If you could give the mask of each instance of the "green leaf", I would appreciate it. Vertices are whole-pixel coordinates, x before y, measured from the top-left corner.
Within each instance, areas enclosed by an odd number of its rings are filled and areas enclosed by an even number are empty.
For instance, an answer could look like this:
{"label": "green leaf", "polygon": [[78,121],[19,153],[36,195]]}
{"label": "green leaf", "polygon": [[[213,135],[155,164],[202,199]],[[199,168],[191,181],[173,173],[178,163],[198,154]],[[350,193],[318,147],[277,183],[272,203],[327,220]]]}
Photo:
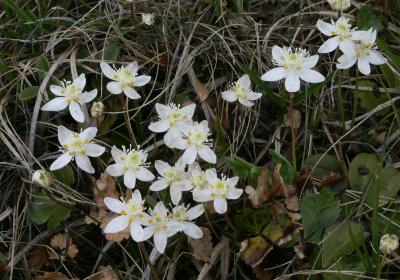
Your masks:
{"label": "green leaf", "polygon": [[302,221],[304,228],[304,239],[307,241],[315,244],[321,241],[325,228],[333,224],[338,218],[340,213],[339,200],[335,198],[333,193],[328,190],[329,189],[324,188],[319,195],[314,195],[308,190],[302,198],[300,202],[300,213],[302,217]]}
{"label": "green leaf", "polygon": [[392,70],[387,64],[383,64],[381,65],[380,66],[381,70],[389,86],[389,87],[393,88],[398,87],[400,86],[400,79]]}
{"label": "green leaf", "polygon": [[360,277],[357,278],[356,274],[357,272],[357,275],[362,275],[365,273],[365,269],[358,256],[351,256],[353,257],[348,257],[341,260],[330,268],[330,270],[335,271],[340,271],[336,273],[322,273],[324,280],[346,280],[362,279],[364,278]]}
{"label": "green leaf", "polygon": [[69,203],[65,201],[58,203],[52,200],[43,192],[39,192],[31,201],[28,207],[28,211],[29,215],[33,222],[37,224],[43,224],[47,222],[48,229],[53,229],[59,225],[61,220],[68,218],[70,214],[70,209],[65,207],[60,203]]}
{"label": "green leaf", "polygon": [[272,158],[273,162],[276,164],[281,164],[281,166],[280,173],[283,179],[284,183],[288,185],[292,184],[292,182],[295,176],[295,174],[294,170],[292,166],[287,159],[272,149],[271,150],[270,148],[269,153]]}
{"label": "green leaf", "polygon": [[55,179],[68,186],[71,187],[75,184],[75,175],[73,170],[71,166],[67,165],[66,166],[60,169],[53,171],[53,172]]}
{"label": "green leaf", "polygon": [[1,73],[0,77],[4,75],[5,78],[9,81],[13,81],[14,77],[15,78],[11,71],[10,70],[4,63],[0,58],[0,73]]}
{"label": "green leaf", "polygon": [[239,229],[244,230],[251,233],[260,233],[264,227],[268,224],[269,220],[269,215],[266,211],[265,209],[257,209],[257,210],[250,208],[246,208],[242,214],[235,216],[235,226]]}
{"label": "green leaf", "polygon": [[257,186],[257,181],[259,174],[260,176],[261,168],[256,166],[237,156],[235,156],[234,159],[226,158],[226,162],[228,167],[238,176],[241,178],[249,178],[250,182],[251,185],[255,187]]}
{"label": "green leaf", "polygon": [[[377,107],[379,105],[387,101],[388,101],[388,97],[384,94],[378,92],[377,95],[371,91],[365,91],[359,90],[358,93],[358,97],[361,101],[361,106],[367,110],[367,111],[371,111]],[[373,82],[369,81],[360,81],[359,84],[360,87],[370,87],[374,88],[375,84]],[[387,113],[391,108],[390,107],[379,111],[374,114],[376,115],[386,115]],[[355,90],[353,90],[354,94]]]}
{"label": "green leaf", "polygon": [[40,56],[38,58],[37,56],[35,63],[38,70],[38,74],[39,78],[43,80],[50,68],[50,64],[47,58]]}
{"label": "green leaf", "polygon": [[9,8],[20,16],[20,18],[26,21],[35,21],[36,19],[36,18],[32,13],[23,11],[18,5],[18,4],[11,0],[4,0],[3,3],[5,6]]}
{"label": "green leaf", "polygon": [[400,171],[392,167],[387,167],[379,170],[374,178],[371,186],[368,191],[366,195],[366,202],[372,207],[374,199],[374,195],[373,188],[380,188],[379,196],[381,197],[379,201],[379,205],[381,206],[385,204],[389,201],[387,198],[394,198],[400,189]]}
{"label": "green leaf", "polygon": [[372,6],[370,5],[364,5],[358,10],[357,15],[357,26],[359,30],[367,30],[371,28],[373,28],[379,31],[383,30],[384,27],[381,22],[381,19],[376,15],[372,12]]}
{"label": "green leaf", "polygon": [[376,156],[372,154],[361,153],[355,157],[352,161],[350,165],[349,172],[349,182],[351,189],[364,192],[366,188],[374,175],[374,173],[379,167],[379,162]]}
{"label": "green leaf", "polygon": [[389,58],[395,65],[398,71],[399,68],[400,70],[400,56],[396,55],[389,47],[384,41],[379,38],[377,38],[376,41],[376,43],[379,47]]}
{"label": "green leaf", "polygon": [[37,86],[33,86],[26,88],[20,92],[18,96],[19,100],[24,101],[29,100],[34,98],[38,95],[39,89],[41,87]]}
{"label": "green leaf", "polygon": [[[302,168],[308,168],[312,170],[313,170],[313,176],[321,180],[327,175],[328,175],[332,172],[338,173],[341,174],[343,173],[342,167],[340,163],[337,159],[337,158],[331,155],[327,154],[318,153],[310,156],[304,161],[304,164]],[[324,157],[321,159],[322,155]]]}
{"label": "green leaf", "polygon": [[120,53],[120,49],[119,45],[115,42],[109,42],[99,54],[97,54],[96,58],[100,60],[109,60],[111,61],[116,60]]}
{"label": "green leaf", "polygon": [[362,245],[365,236],[362,225],[347,221],[339,225],[335,224],[328,228],[324,236],[324,241],[322,245],[322,264],[325,269],[330,266],[336,262],[342,257],[344,257],[355,251],[359,247]]}

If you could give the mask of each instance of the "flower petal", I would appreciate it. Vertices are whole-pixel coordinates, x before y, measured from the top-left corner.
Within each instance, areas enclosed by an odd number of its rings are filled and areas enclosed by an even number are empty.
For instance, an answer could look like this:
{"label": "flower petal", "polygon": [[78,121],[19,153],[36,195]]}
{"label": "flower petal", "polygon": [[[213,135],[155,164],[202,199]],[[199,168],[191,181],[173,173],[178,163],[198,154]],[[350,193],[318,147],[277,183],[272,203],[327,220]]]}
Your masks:
{"label": "flower petal", "polygon": [[170,127],[168,121],[164,120],[160,120],[160,121],[150,123],[149,127],[148,127],[150,131],[152,131],[158,133],[167,131]]}
{"label": "flower petal", "polygon": [[215,184],[215,183],[218,179],[216,172],[217,171],[213,168],[211,169],[207,169],[205,172],[206,177],[207,181],[211,184]]}
{"label": "flower petal", "polygon": [[44,105],[41,109],[41,110],[46,111],[60,111],[64,109],[69,105],[67,101],[66,102],[67,98],[63,97],[56,97]]}
{"label": "flower petal", "polygon": [[300,66],[304,68],[311,68],[316,67],[314,66],[318,63],[319,57],[319,55],[312,55],[314,56],[310,56],[305,58],[305,62],[299,65]]}
{"label": "flower petal", "polygon": [[193,223],[186,222],[184,223],[185,227],[183,230],[184,233],[188,236],[194,239],[199,239],[203,237],[203,233],[201,229],[195,224]]}
{"label": "flower petal", "polygon": [[122,212],[120,211],[126,211],[126,204],[119,200],[114,198],[109,197],[105,197],[104,200],[105,205],[112,211],[119,214]]}
{"label": "flower petal", "polygon": [[72,156],[67,153],[64,153],[56,160],[51,164],[50,169],[51,170],[56,170],[61,168],[65,166],[72,160]]}
{"label": "flower petal", "polygon": [[97,144],[93,144],[91,143],[87,145],[85,150],[88,156],[93,157],[97,157],[101,155],[105,152],[105,148]]}
{"label": "flower petal", "polygon": [[190,164],[194,162],[197,156],[198,151],[197,150],[194,146],[191,146],[187,148],[183,154],[180,159],[187,164]]}
{"label": "flower petal", "polygon": [[94,140],[92,139],[96,136],[98,129],[95,127],[88,127],[80,133],[79,138],[85,140],[89,141]]}
{"label": "flower petal", "polygon": [[74,137],[74,132],[73,132],[62,125],[58,127],[58,139],[60,144],[63,145],[68,144],[68,140],[69,140]]}
{"label": "flower petal", "polygon": [[127,156],[123,151],[119,149],[114,145],[111,150],[111,153],[114,160],[114,161],[118,162],[116,161],[120,162],[120,159],[121,157],[126,158]]}
{"label": "flower petal", "polygon": [[92,165],[91,164],[89,157],[85,155],[79,154],[81,153],[76,153],[75,155],[75,159],[77,166],[88,173],[94,173],[95,171]]}
{"label": "flower petal", "polygon": [[161,230],[159,231],[155,231],[154,236],[154,241],[156,249],[161,253],[164,253],[167,243],[167,236],[165,232],[166,231]]}
{"label": "flower petal", "polygon": [[171,166],[167,163],[163,161],[159,160],[156,160],[154,166],[155,164],[155,167],[157,171],[160,175],[162,175],[166,172],[168,172],[171,168]]}
{"label": "flower petal", "polygon": [[261,80],[265,81],[269,81],[271,82],[280,80],[286,77],[287,73],[285,69],[283,67],[280,67],[272,69],[265,73],[261,76]]}
{"label": "flower petal", "polygon": [[284,63],[286,62],[281,59],[281,58],[284,54],[284,49],[278,46],[273,46],[271,54],[272,54],[273,59],[279,63]]}
{"label": "flower petal", "polygon": [[135,77],[135,86],[143,86],[147,84],[151,79],[151,76],[146,75],[143,75]]}
{"label": "flower petal", "polygon": [[166,113],[169,109],[169,107],[163,104],[157,103],[156,102],[155,106],[157,113],[162,117],[165,115],[165,111]]}
{"label": "flower petal", "polygon": [[109,92],[113,94],[121,94],[123,90],[122,91],[122,87],[120,83],[118,82],[109,82],[106,87]]}
{"label": "flower petal", "polygon": [[184,225],[180,222],[174,221],[169,221],[165,223],[168,227],[165,231],[167,235],[167,237],[170,237],[174,235],[178,232],[183,230],[184,229]]}
{"label": "flower petal", "polygon": [[112,176],[116,177],[124,175],[126,171],[124,169],[122,165],[118,164],[112,164],[106,168],[106,172]]}
{"label": "flower petal", "polygon": [[189,209],[186,213],[190,220],[191,221],[197,218],[203,214],[204,212],[204,208],[203,204],[199,204]]}
{"label": "flower petal", "polygon": [[102,71],[104,75],[108,78],[112,80],[115,80],[114,76],[117,75],[117,72],[113,69],[106,63],[105,62],[101,62],[100,65]]}
{"label": "flower petal", "polygon": [[79,103],[75,101],[72,101],[69,105],[69,110],[71,115],[76,121],[81,123],[84,122],[84,115]]}
{"label": "flower petal", "polygon": [[[210,163],[215,164],[217,159],[216,155],[213,150],[209,147],[205,145],[203,145],[202,149],[199,149],[198,152],[199,156],[205,161]],[[193,162],[192,160],[191,164]]]}
{"label": "flower petal", "polygon": [[167,209],[162,201],[159,202],[154,206],[153,211],[158,213],[159,216],[166,216],[168,213]]}
{"label": "flower petal", "polygon": [[180,139],[182,135],[180,131],[175,127],[173,127],[168,130],[168,131],[164,136],[164,141],[165,145],[172,149],[173,148],[175,148],[175,142],[179,140]]}
{"label": "flower petal", "polygon": [[334,51],[339,45],[339,38],[340,37],[336,36],[332,38],[331,38],[326,41],[319,47],[318,52],[319,53],[328,53]]}
{"label": "flower petal", "polygon": [[235,102],[237,99],[236,93],[235,92],[231,90],[226,90],[228,91],[225,91],[221,93],[221,97],[225,100],[229,102]]}
{"label": "flower petal", "polygon": [[214,203],[213,204],[216,212],[220,214],[222,214],[226,212],[227,210],[227,203],[226,199],[223,198],[219,196],[218,196],[214,199]]}
{"label": "flower petal", "polygon": [[91,102],[97,95],[97,89],[95,89],[89,92],[86,92],[78,94],[79,100],[77,101],[81,104],[85,104]]}
{"label": "flower petal", "polygon": [[146,168],[142,167],[141,166],[139,171],[136,171],[136,176],[138,180],[146,182],[154,180],[155,176]]}
{"label": "flower petal", "polygon": [[338,58],[338,60],[339,64],[337,64],[337,68],[340,69],[347,69],[351,67],[356,63],[357,59],[355,55],[349,55],[345,54]]}
{"label": "flower petal", "polygon": [[190,104],[186,106],[185,106],[181,109],[181,113],[188,116],[188,117],[190,120],[193,116],[196,108],[196,104]]}
{"label": "flower petal", "polygon": [[66,95],[60,92],[65,91],[65,88],[64,88],[60,86],[55,85],[51,85],[50,87],[50,91],[54,94],[58,96],[66,97],[64,96]]}
{"label": "flower petal", "polygon": [[295,92],[299,91],[300,87],[300,80],[298,76],[293,72],[289,72],[289,73],[286,78],[285,83],[285,87],[288,92]]}
{"label": "flower petal", "polygon": [[153,226],[150,226],[145,228],[144,227],[142,239],[141,241],[144,241],[152,237],[154,234],[155,233],[154,228]]}
{"label": "flower petal", "polygon": [[334,25],[327,23],[321,20],[318,20],[317,23],[317,27],[321,33],[322,33],[327,36],[332,36],[332,31],[333,33],[336,29]]}
{"label": "flower petal", "polygon": [[82,73],[79,77],[73,80],[73,83],[76,87],[81,89],[82,90],[83,90],[86,84],[86,79],[84,74]]}
{"label": "flower petal", "polygon": [[123,216],[119,216],[113,219],[109,222],[104,230],[104,233],[114,233],[119,232],[125,229],[129,224],[129,219],[127,215],[121,215]]}
{"label": "flower petal", "polygon": [[367,75],[369,75],[371,71],[370,65],[367,57],[363,55],[364,56],[360,56],[362,57],[358,59],[358,68],[362,74]]}
{"label": "flower petal", "polygon": [[226,195],[228,199],[236,199],[240,197],[242,195],[243,191],[242,189],[235,188],[231,188],[227,191]]}
{"label": "flower petal", "polygon": [[241,104],[247,107],[252,107],[254,104],[248,100],[240,97],[238,99]]}
{"label": "flower petal", "polygon": [[130,70],[132,73],[136,74],[138,70],[139,66],[138,68],[138,63],[135,61],[131,63],[126,66],[126,69]]}
{"label": "flower petal", "polygon": [[211,192],[213,192],[209,189],[202,189],[204,190],[194,191],[193,192],[193,199],[197,202],[205,202],[213,200],[212,196],[211,198]]}
{"label": "flower petal", "polygon": [[227,184],[231,187],[235,187],[239,180],[239,178],[240,177],[237,176],[227,179],[226,183],[227,181]]}
{"label": "flower petal", "polygon": [[171,186],[170,189],[170,194],[172,203],[175,205],[179,204],[179,203],[182,198],[182,192],[179,188]]}
{"label": "flower petal", "polygon": [[311,69],[304,68],[300,70],[298,70],[296,71],[300,78],[305,81],[311,83],[319,83],[324,81],[325,79],[325,77],[323,75],[316,71]]}
{"label": "flower petal", "polygon": [[127,97],[131,98],[132,99],[138,99],[142,97],[137,93],[137,91],[130,86],[128,85],[125,86],[127,87],[123,87],[123,91]]}
{"label": "flower petal", "polygon": [[368,57],[369,63],[376,65],[380,65],[386,63],[387,61],[388,60],[379,53],[375,51],[370,51],[370,56]]}
{"label": "flower petal", "polygon": [[261,98],[262,94],[263,93],[252,92],[254,91],[249,91],[247,95],[247,99],[250,100],[256,100],[260,98]]}
{"label": "flower petal", "polygon": [[154,182],[149,188],[151,191],[159,191],[164,189],[168,187],[167,183],[167,179],[163,178],[161,179],[160,179]]}
{"label": "flower petal", "polygon": [[124,182],[125,186],[129,188],[129,189],[133,189],[135,187],[136,181],[136,175],[134,171],[130,170],[128,170],[124,175]]}
{"label": "flower petal", "polygon": [[366,36],[365,31],[353,31],[349,33],[351,34],[351,40],[358,41],[356,40],[361,40]]}
{"label": "flower petal", "polygon": [[144,231],[142,227],[139,222],[135,221],[130,224],[130,229],[131,235],[134,241],[139,242],[143,239],[144,233]]}
{"label": "flower petal", "polygon": [[238,79],[237,83],[242,85],[244,87],[248,89],[251,85],[251,81],[248,75],[246,75],[248,74],[244,75]]}

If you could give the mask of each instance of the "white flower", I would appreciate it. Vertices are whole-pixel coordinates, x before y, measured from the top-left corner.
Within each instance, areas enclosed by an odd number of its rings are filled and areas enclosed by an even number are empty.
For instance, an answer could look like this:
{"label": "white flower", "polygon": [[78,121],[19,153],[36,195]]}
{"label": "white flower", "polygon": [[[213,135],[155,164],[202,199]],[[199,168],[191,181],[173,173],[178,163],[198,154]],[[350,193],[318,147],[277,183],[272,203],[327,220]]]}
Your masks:
{"label": "white flower", "polygon": [[262,75],[261,79],[265,81],[277,81],[285,78],[285,87],[288,92],[295,92],[300,90],[300,79],[310,83],[319,83],[325,80],[324,76],[314,70],[310,70],[317,64],[319,56],[317,55],[309,56],[309,53],[303,49],[296,49],[292,50],[291,48],[274,46],[272,50],[273,63],[279,67],[273,69]]}
{"label": "white flower", "polygon": [[161,176],[159,179],[150,186],[150,190],[155,191],[159,191],[167,188],[168,186],[170,189],[170,194],[171,200],[175,206],[180,202],[182,196],[182,191],[188,191],[192,189],[191,185],[186,172],[184,170],[186,165],[181,161],[179,161],[172,167],[167,163],[160,160],[155,160],[155,167],[157,171]]}
{"label": "white flower", "polygon": [[371,71],[370,64],[377,65],[383,64],[387,62],[387,59],[382,56],[376,49],[375,43],[377,32],[371,28],[367,31],[364,31],[364,35],[361,40],[354,43],[352,48],[343,50],[344,54],[338,59],[339,65],[338,63],[337,68],[342,69],[347,69],[353,66],[358,61],[358,68],[363,75],[369,75]]}
{"label": "white flower", "polygon": [[49,173],[41,169],[35,171],[32,178],[32,182],[35,186],[40,187],[49,187],[53,182],[53,176]]}
{"label": "white flower", "polygon": [[198,239],[203,237],[203,233],[201,229],[193,222],[190,222],[193,220],[197,218],[203,214],[204,212],[204,208],[202,204],[200,204],[190,209],[184,205],[180,205],[176,206],[172,209],[171,220],[177,221],[183,225],[183,232],[188,236],[195,239]]}
{"label": "white flower", "polygon": [[186,150],[181,157],[180,160],[187,164],[193,163],[198,155],[204,160],[210,163],[216,164],[216,155],[210,147],[212,144],[209,142],[208,138],[211,134],[208,126],[208,122],[205,120],[199,123],[196,122],[182,130],[183,135],[183,139],[179,140],[175,146],[179,149]]}
{"label": "white flower", "polygon": [[121,94],[123,91],[126,96],[132,99],[138,99],[141,97],[134,88],[146,85],[150,80],[151,76],[146,75],[142,75],[138,76],[138,65],[136,61],[124,67],[124,66],[118,69],[112,69],[106,62],[101,62],[100,65],[102,71],[106,77],[115,81],[107,83],[107,90],[113,94]]}
{"label": "white flower", "polygon": [[321,20],[318,20],[317,25],[318,29],[326,36],[333,36],[321,45],[317,52],[322,53],[328,53],[334,51],[338,46],[344,53],[346,49],[353,48],[353,40],[361,40],[364,34],[364,31],[356,31],[354,27],[353,30],[345,17],[340,17],[335,23],[332,19],[332,24],[327,23]]}
{"label": "white flower", "polygon": [[176,142],[180,139],[182,135],[182,131],[186,126],[192,122],[192,117],[193,117],[196,106],[195,104],[191,104],[186,106],[182,108],[178,105],[173,104],[165,105],[157,103],[155,106],[160,119],[160,120],[156,122],[152,122],[149,126],[149,130],[158,133],[167,132],[164,136],[164,141],[166,145],[170,148],[175,148]]}
{"label": "white flower", "polygon": [[90,162],[89,157],[97,157],[103,154],[105,150],[105,148],[99,145],[91,143],[93,139],[97,132],[97,128],[93,127],[89,127],[80,133],[79,134],[71,131],[63,126],[58,126],[58,137],[59,141],[62,146],[63,150],[63,154],[55,161],[50,165],[50,170],[56,170],[61,168],[65,166],[74,158],[78,166],[83,170],[89,173],[94,173],[95,171]]}
{"label": "white flower", "polygon": [[105,109],[105,105],[101,102],[93,102],[90,110],[91,116],[94,118],[100,118],[103,114]]}
{"label": "white flower", "polygon": [[380,247],[379,247],[381,252],[387,255],[391,254],[394,251],[399,247],[398,237],[396,235],[392,235],[386,234],[382,236],[380,240]]}
{"label": "white flower", "polygon": [[205,171],[206,175],[206,178],[209,183],[209,187],[203,190],[198,192],[197,195],[193,194],[193,199],[198,202],[205,202],[213,200],[213,204],[215,209],[217,213],[224,214],[227,210],[227,203],[226,199],[236,199],[240,197],[243,192],[242,189],[235,188],[239,178],[237,177],[229,178],[229,179],[222,175],[222,179],[218,179],[215,169],[209,169]]}
{"label": "white flower", "polygon": [[331,6],[332,10],[342,11],[346,10],[351,7],[351,1],[349,0],[327,0]]}
{"label": "white flower", "polygon": [[53,99],[41,108],[44,111],[60,111],[68,107],[71,115],[77,122],[84,122],[84,115],[80,105],[83,105],[91,101],[96,97],[97,93],[97,88],[89,92],[82,92],[84,88],[86,83],[86,79],[84,74],[82,74],[76,79],[74,79],[72,83],[69,81],[64,81],[62,86],[51,85],[50,88],[51,92],[57,96],[60,96]]}
{"label": "white flower", "polygon": [[231,86],[230,90],[222,92],[222,98],[227,101],[230,102],[235,102],[237,99],[243,105],[247,107],[251,107],[255,104],[250,101],[259,99],[262,95],[261,93],[257,93],[252,91],[250,87],[251,83],[250,79],[248,75],[244,75],[235,83]]}
{"label": "white flower", "polygon": [[109,197],[104,198],[104,202],[109,209],[114,212],[121,215],[113,219],[109,222],[104,230],[105,233],[115,233],[123,230],[130,225],[130,230],[132,238],[136,241],[139,242],[143,240],[144,232],[141,224],[147,222],[142,222],[150,219],[151,217],[147,214],[143,212],[144,208],[143,204],[144,204],[141,194],[139,190],[135,190],[132,195],[132,198],[128,200],[128,202],[121,201],[117,199]]}
{"label": "white flower", "polygon": [[208,182],[206,178],[205,172],[201,170],[200,165],[197,162],[191,163],[188,168],[188,173],[191,184],[194,187],[192,191],[194,197],[198,195],[198,191],[199,192],[208,188]]}
{"label": "white flower", "polygon": [[136,183],[136,179],[143,181],[151,181],[156,177],[147,169],[148,165],[146,162],[147,158],[147,154],[142,150],[133,150],[135,149],[127,150],[123,145],[123,151],[113,146],[111,152],[113,158],[116,163],[107,167],[106,171],[111,175],[116,177],[124,175],[124,183],[127,188],[133,189]]}
{"label": "white flower", "polygon": [[154,235],[154,241],[156,249],[161,253],[164,253],[167,243],[167,238],[173,236],[178,232],[184,229],[183,225],[180,223],[170,219],[169,213],[163,203],[161,201],[156,204],[154,208],[150,213],[151,217],[143,222],[148,226],[144,229],[144,233],[142,241],[149,239],[150,237]]}
{"label": "white flower", "polygon": [[155,18],[153,14],[151,13],[142,13],[142,22],[140,23],[145,24],[150,26],[153,25],[155,22]]}

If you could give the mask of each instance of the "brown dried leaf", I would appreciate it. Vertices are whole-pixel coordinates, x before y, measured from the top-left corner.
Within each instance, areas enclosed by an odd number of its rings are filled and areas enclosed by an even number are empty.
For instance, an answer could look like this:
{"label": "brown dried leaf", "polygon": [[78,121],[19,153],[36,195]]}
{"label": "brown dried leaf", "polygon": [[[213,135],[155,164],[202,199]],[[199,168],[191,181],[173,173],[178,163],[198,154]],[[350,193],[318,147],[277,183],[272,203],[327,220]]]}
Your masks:
{"label": "brown dried leaf", "polygon": [[[70,237],[69,240],[67,234],[63,233],[65,234],[58,234],[53,237],[50,242],[51,247],[55,249],[59,249],[61,251],[61,255],[67,256],[74,260],[75,257],[79,251],[76,245],[72,243],[72,239]],[[59,257],[55,255],[53,251],[51,255],[50,253],[50,259],[59,259]],[[68,247],[68,252],[64,252],[67,248]],[[67,246],[67,245],[68,240],[69,241],[69,245]]]}
{"label": "brown dried leaf", "polygon": [[245,191],[248,194],[253,206],[257,208],[262,206],[263,203],[269,199],[268,186],[268,178],[269,170],[265,168],[262,168],[261,171],[260,175],[258,177],[258,184],[257,189],[255,189],[251,186],[246,186]]}
{"label": "brown dried leaf", "polygon": [[31,256],[27,261],[28,267],[32,270],[41,270],[41,269],[49,260],[49,256],[45,247],[43,246],[38,246]]}
{"label": "brown dried leaf", "polygon": [[[129,227],[117,233],[109,233],[105,234],[105,238],[110,241],[116,242],[120,242],[125,239],[128,239],[130,235]],[[110,213],[111,214],[108,214],[104,217],[100,226],[100,228],[104,230],[105,228],[112,219],[118,216],[118,214],[114,214]]]}
{"label": "brown dried leaf", "polygon": [[281,214],[285,215],[290,218],[293,222],[301,219],[301,215],[298,213],[292,213],[287,210],[281,202],[277,201],[273,201],[270,205],[269,210],[270,215],[274,217],[279,215]]}
{"label": "brown dried leaf", "polygon": [[301,260],[307,257],[311,256],[312,252],[312,244],[307,242],[300,241],[300,244],[294,246],[294,250]]}
{"label": "brown dried leaf", "polygon": [[203,237],[199,239],[195,239],[188,237],[189,250],[190,250],[195,258],[200,261],[206,262],[210,262],[211,259],[211,255],[213,251],[212,240],[211,231],[207,228],[201,228],[203,232]]}
{"label": "brown dried leaf", "polygon": [[241,242],[241,246],[240,251],[241,257],[245,262],[245,263],[249,265],[253,268],[260,264],[267,255],[273,248],[272,244],[271,244],[265,240],[262,236],[252,237],[254,238],[245,239],[245,240]]}
{"label": "brown dried leaf", "polygon": [[201,102],[205,101],[208,97],[210,93],[210,91],[206,86],[205,84],[198,80],[198,79],[194,71],[192,66],[190,66],[187,73],[189,77],[189,79],[196,93],[199,100],[199,102]]}
{"label": "brown dried leaf", "polygon": [[287,197],[287,192],[285,183],[283,182],[283,178],[281,177],[280,172],[281,164],[277,164],[273,172],[272,183],[272,189],[271,196],[274,197]]}
{"label": "brown dried leaf", "polygon": [[115,179],[106,172],[105,172],[100,175],[100,180],[99,178],[96,182],[97,188],[94,189],[94,199],[99,206],[102,207],[106,208],[106,206],[103,201],[105,197],[119,198],[119,195],[115,187]]}
{"label": "brown dried leaf", "polygon": [[204,205],[206,209],[207,213],[211,214],[215,214],[216,212],[214,208],[213,201],[208,201],[204,203]]}
{"label": "brown dried leaf", "polygon": [[289,185],[289,186],[286,187],[287,192],[287,196],[284,201],[285,204],[287,209],[293,211],[298,211],[299,209],[299,200],[297,190],[298,189],[294,186]]}
{"label": "brown dried leaf", "polygon": [[261,264],[257,266],[253,268],[252,267],[252,272],[255,274],[257,279],[260,280],[269,280],[273,279],[274,270],[265,270],[262,266],[262,264]]}
{"label": "brown dried leaf", "polygon": [[313,188],[312,181],[313,178],[311,174],[311,170],[309,169],[302,169],[300,172],[300,173],[301,174],[294,178],[293,183],[293,184],[296,188],[297,192],[300,193],[304,191],[309,189],[310,190]]}
{"label": "brown dried leaf", "polygon": [[[67,276],[60,272],[45,272],[43,276],[35,276],[34,280],[69,280],[69,278]],[[76,279],[78,278],[73,278]]]}
{"label": "brown dried leaf", "polygon": [[[300,128],[301,124],[301,113],[299,110],[295,109],[293,109],[293,118],[294,128],[296,129]],[[291,126],[290,111],[284,115],[284,125],[285,127],[289,127]]]}
{"label": "brown dried leaf", "polygon": [[86,224],[90,224],[93,223],[97,224],[97,223],[93,218],[100,222],[101,224],[102,219],[105,217],[108,212],[103,208],[99,208],[97,209],[91,209],[90,212],[90,216],[85,216],[85,220],[84,218]]}
{"label": "brown dried leaf", "polygon": [[99,265],[98,273],[97,273],[94,275],[89,277],[88,280],[117,280],[118,278],[117,274],[115,273],[110,265],[106,266],[108,267],[100,266]]}

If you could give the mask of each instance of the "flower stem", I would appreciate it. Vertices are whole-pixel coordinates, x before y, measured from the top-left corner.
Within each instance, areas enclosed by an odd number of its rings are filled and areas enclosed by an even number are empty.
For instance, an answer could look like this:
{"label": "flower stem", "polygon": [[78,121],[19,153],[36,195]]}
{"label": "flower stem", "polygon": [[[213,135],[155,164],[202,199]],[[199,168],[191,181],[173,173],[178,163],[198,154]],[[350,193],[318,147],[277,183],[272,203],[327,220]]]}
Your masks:
{"label": "flower stem", "polygon": [[382,269],[384,266],[386,262],[386,253],[382,258],[382,259],[378,266],[377,271],[377,276],[376,274],[377,279],[380,279],[381,277],[381,273]]}
{"label": "flower stem", "polygon": [[139,247],[142,253],[143,254],[147,264],[148,264],[149,267],[153,276],[154,280],[159,280],[159,278],[155,269],[150,259],[146,249],[143,243],[144,242],[138,242]]}
{"label": "flower stem", "polygon": [[292,140],[291,142],[292,154],[292,158],[293,166],[295,173],[297,172],[296,153],[296,133],[294,125],[294,119],[293,102],[294,94],[292,93],[290,93],[290,124]]}
{"label": "flower stem", "polygon": [[138,22],[137,24],[135,13],[135,9],[133,1],[130,6],[131,17],[133,25],[135,29],[138,39],[146,51],[147,49],[147,48],[145,44],[144,45],[144,40],[142,35],[139,29]]}
{"label": "flower stem", "polygon": [[204,206],[204,213],[206,217],[207,222],[211,230],[218,239],[220,239],[220,237],[215,230],[211,224],[210,217],[209,219],[208,211],[205,205]]}
{"label": "flower stem", "polygon": [[344,109],[343,105],[342,86],[342,73],[341,69],[339,69],[337,70],[338,86],[338,105],[340,113],[340,117],[342,126],[342,131],[343,133],[346,129],[345,124]]}
{"label": "flower stem", "polygon": [[356,116],[358,111],[358,99],[359,75],[359,71],[360,70],[356,69],[356,75],[355,88],[353,108],[352,116],[351,127],[352,128],[354,127],[355,119]]}
{"label": "flower stem", "polygon": [[120,94],[120,98],[122,105],[123,110],[127,110],[126,111],[123,115],[124,115],[125,122],[128,129],[129,134],[135,150],[136,148],[137,150],[137,142],[134,135],[132,128],[130,124],[130,122],[128,110],[128,104],[129,103],[125,102],[124,95],[122,94]]}

